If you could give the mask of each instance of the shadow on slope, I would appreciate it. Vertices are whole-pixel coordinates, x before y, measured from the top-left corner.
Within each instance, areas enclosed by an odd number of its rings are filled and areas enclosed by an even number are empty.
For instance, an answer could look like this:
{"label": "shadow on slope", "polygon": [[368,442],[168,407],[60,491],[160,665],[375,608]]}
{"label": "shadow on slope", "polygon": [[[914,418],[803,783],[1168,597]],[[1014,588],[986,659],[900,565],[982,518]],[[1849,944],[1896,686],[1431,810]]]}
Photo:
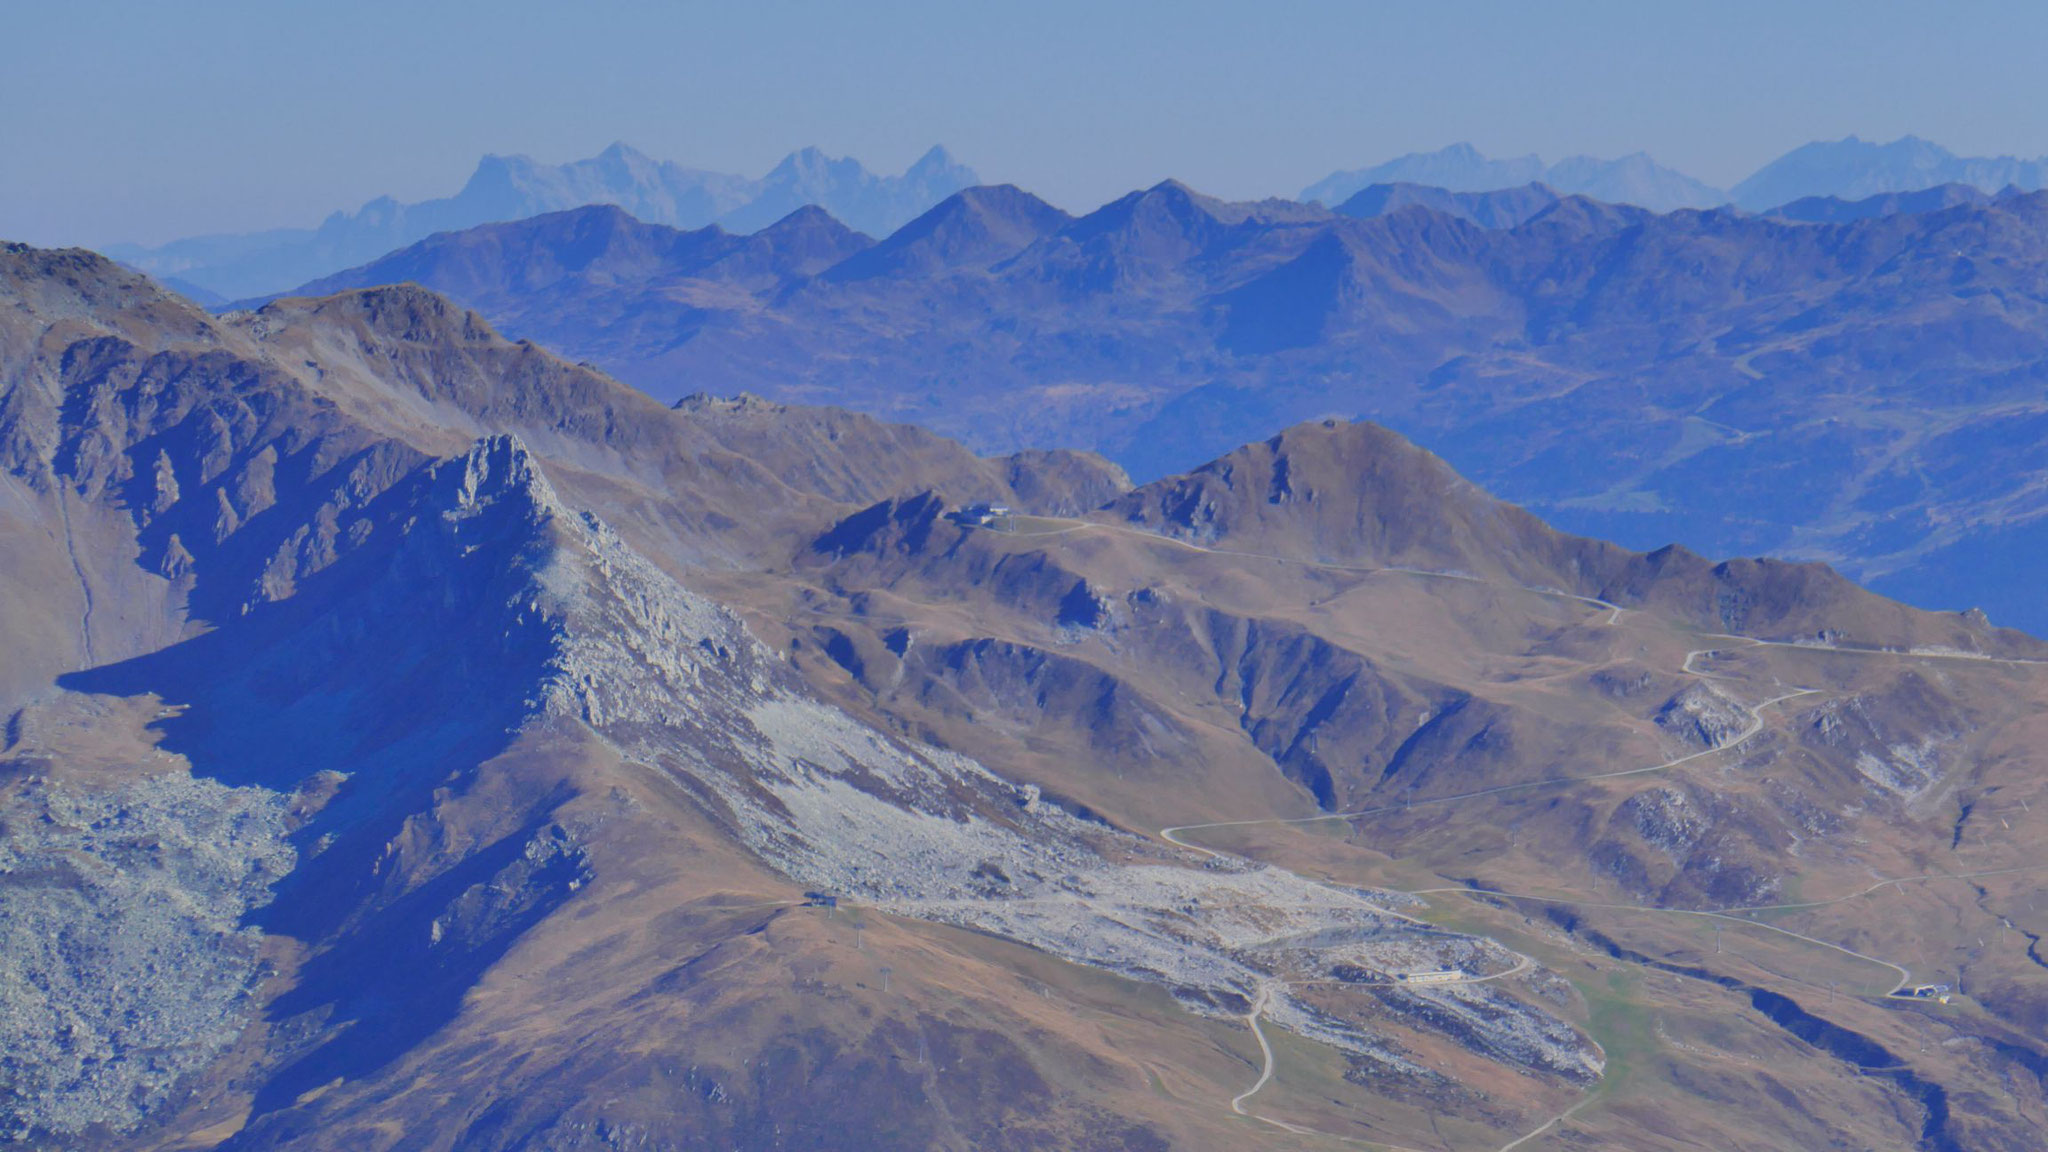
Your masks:
{"label": "shadow on slope", "polygon": [[552,653],[553,627],[533,602],[532,577],[549,556],[551,510],[532,492],[533,476],[511,467],[510,440],[499,439],[469,458],[425,467],[368,507],[381,529],[372,542],[310,577],[287,599],[258,605],[216,629],[150,655],[67,676],[59,683],[76,691],[163,699],[162,746],[189,758],[195,774],[294,795],[303,864],[277,886],[277,900],[258,917],[264,931],[300,939],[313,951],[294,987],[270,1006],[270,1020],[314,1029],[326,1039],[266,1084],[256,1103],[260,1113],[336,1077],[357,1077],[405,1051],[456,1015],[465,989],[529,926],[567,898],[577,855],[549,825],[548,812],[567,798],[560,790],[525,790],[486,827],[447,827],[439,815],[445,795],[474,787],[480,767],[506,751],[537,699]]}

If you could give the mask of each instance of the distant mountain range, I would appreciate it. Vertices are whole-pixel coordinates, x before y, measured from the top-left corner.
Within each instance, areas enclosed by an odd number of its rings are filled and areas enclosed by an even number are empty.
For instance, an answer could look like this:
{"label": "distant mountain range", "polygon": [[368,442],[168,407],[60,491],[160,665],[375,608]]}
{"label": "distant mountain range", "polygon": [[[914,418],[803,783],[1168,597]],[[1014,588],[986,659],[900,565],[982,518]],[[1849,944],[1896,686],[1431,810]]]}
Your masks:
{"label": "distant mountain range", "polygon": [[[900,176],[878,176],[853,159],[832,159],[813,147],[793,153],[758,180],[655,160],[621,143],[592,158],[548,165],[524,156],[486,156],[457,195],[413,204],[381,196],[352,213],[335,212],[317,227],[191,237],[152,247],[117,243],[103,251],[209,306],[279,292],[335,273],[440,232],[596,204],[615,204],[640,220],[687,230],[717,224],[732,233],[756,232],[802,206],[819,206],[855,231],[886,236],[953,193],[980,183],[978,175],[936,146]],[[1796,148],[1727,192],[1657,163],[1643,152],[1611,160],[1578,155],[1552,164],[1533,156],[1491,159],[1467,143],[1409,155],[1369,168],[1335,173],[1303,191],[1301,200],[1337,207],[1375,186],[1406,185],[1455,193],[1484,193],[1540,185],[1551,197],[1576,195],[1663,212],[1731,203],[1757,213],[1815,197],[1852,200],[1958,184],[1987,193],[2048,187],[2048,160],[1962,158],[1912,136],[1882,146],[1853,137]],[[1413,192],[1392,194],[1397,202],[1416,198]]]}
{"label": "distant mountain range", "polygon": [[853,158],[834,159],[811,147],[791,154],[760,179],[694,169],[650,158],[620,142],[589,159],[554,165],[519,156],[486,156],[455,196],[408,204],[384,196],[351,213],[336,212],[315,228],[195,237],[151,248],[118,244],[105,249],[114,258],[160,278],[205,304],[280,291],[368,260],[436,233],[593,204],[615,204],[644,220],[692,230],[716,223],[734,232],[753,232],[805,205],[818,205],[854,228],[877,235],[888,234],[957,190],[980,183],[977,175],[936,146],[900,176],[877,176]]}
{"label": "distant mountain range", "polygon": [[1233,205],[1168,181],[1076,218],[1013,187],[967,189],[880,242],[809,209],[748,237],[646,224],[615,208],[590,208],[441,235],[307,288],[312,293],[410,280],[451,294],[508,330],[599,365],[661,398],[748,390],[789,402],[830,402],[926,425],[990,451],[1049,446],[1102,450],[1142,481],[1196,464],[1257,433],[1328,413],[1374,418],[1414,437],[1494,489],[1566,527],[1645,547],[1676,540],[1711,554],[1789,554],[1829,559],[1880,591],[1935,608],[1985,607],[2001,622],[2048,632],[2028,557],[2048,544],[2048,402],[2048,194],[2030,193],[1941,206],[1967,193],[1887,199],[1879,205],[1807,205],[1820,223],[1723,210],[1661,214],[1533,189],[1476,195],[1379,188],[1331,209],[1282,200]]}
{"label": "distant mountain range", "polygon": [[1729,198],[1738,206],[1757,212],[1806,197],[1829,196],[1853,201],[1890,193],[1912,192],[1949,184],[1967,185],[1989,193],[2010,187],[2032,191],[2048,186],[2048,158],[2028,160],[2006,157],[1960,157],[1933,143],[1909,135],[1885,145],[1849,137],[1840,141],[1812,143],[1793,150],[1733,187]]}
{"label": "distant mountain range", "polygon": [[[1847,199],[1836,196],[1811,196],[1789,202],[1767,212],[1773,217],[1810,223],[1837,223],[1900,214],[1920,214],[1963,205],[1984,205],[2002,197],[2019,194],[2015,188],[1994,194],[1967,184],[1945,184],[1912,191],[1880,193],[1859,199]],[[1508,193],[1483,194],[1500,197]]]}
{"label": "distant mountain range", "polygon": [[1534,155],[1507,159],[1489,158],[1468,144],[1457,144],[1435,152],[1410,154],[1367,169],[1337,172],[1302,191],[1302,199],[1336,206],[1370,186],[1402,183],[1430,186],[1454,192],[1491,192],[1538,182],[1564,194],[1644,207],[1658,212],[1732,204],[1759,213],[1807,198],[1828,197],[1859,202],[1883,194],[1915,192],[1955,184],[1992,194],[2009,187],[2030,191],[2048,187],[2048,159],[1959,157],[1932,143],[1910,136],[1883,145],[1851,136],[1839,141],[1809,143],[1774,161],[1726,191],[1660,165],[1642,152],[1611,161],[1581,155],[1550,165]]}
{"label": "distant mountain range", "polygon": [[1369,168],[1335,173],[1304,190],[1301,199],[1335,206],[1373,185],[1403,183],[1436,187],[1455,192],[1486,192],[1539,182],[1565,194],[1584,195],[1608,202],[1633,204],[1657,211],[1711,207],[1727,201],[1722,191],[1657,163],[1642,152],[1611,161],[1578,155],[1550,165],[1534,155],[1505,159],[1487,158],[1469,144],[1459,143],[1432,153],[1413,153]]}

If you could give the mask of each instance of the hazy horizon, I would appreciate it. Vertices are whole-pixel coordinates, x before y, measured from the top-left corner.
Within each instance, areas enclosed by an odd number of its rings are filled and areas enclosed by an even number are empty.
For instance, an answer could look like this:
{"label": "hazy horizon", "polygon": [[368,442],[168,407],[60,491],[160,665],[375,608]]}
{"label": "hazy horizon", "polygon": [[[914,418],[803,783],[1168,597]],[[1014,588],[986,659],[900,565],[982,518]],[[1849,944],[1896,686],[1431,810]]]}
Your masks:
{"label": "hazy horizon", "polygon": [[2048,126],[2027,115],[2045,88],[2028,56],[2048,27],[2048,11],[2020,5],[1973,5],[2008,34],[1986,40],[1942,10],[1832,2],[1786,11],[1754,2],[1686,12],[1596,1],[1558,7],[1299,4],[1285,17],[1250,22],[1220,3],[1131,4],[1106,13],[1067,0],[1010,12],[902,2],[852,9],[794,0],[752,6],[621,4],[593,14],[528,3],[446,5],[423,11],[381,0],[330,11],[282,10],[240,0],[169,8],[123,0],[87,9],[6,9],[0,29],[37,51],[0,79],[0,98],[20,110],[0,131],[12,178],[0,183],[0,236],[43,244],[153,243],[204,233],[307,225],[383,194],[416,201],[454,193],[484,153],[525,154],[550,163],[591,156],[615,140],[689,166],[756,176],[805,145],[895,173],[937,143],[992,182],[1013,182],[1074,211],[1171,177],[1231,199],[1291,194],[1331,173],[1466,141],[1493,157],[1652,154],[1659,162],[1722,188],[1812,139],[1923,137],[1965,156],[2048,154]]}

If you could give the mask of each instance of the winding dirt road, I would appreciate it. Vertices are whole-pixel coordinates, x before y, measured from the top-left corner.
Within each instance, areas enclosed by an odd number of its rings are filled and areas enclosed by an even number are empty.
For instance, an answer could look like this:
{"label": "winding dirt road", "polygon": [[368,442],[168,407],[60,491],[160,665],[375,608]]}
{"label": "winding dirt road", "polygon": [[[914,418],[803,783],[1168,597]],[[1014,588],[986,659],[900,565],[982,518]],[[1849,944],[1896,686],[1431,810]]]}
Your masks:
{"label": "winding dirt road", "polygon": [[[1159,829],[1160,840],[1214,859],[1228,855],[1181,838],[1181,834],[1228,827],[1297,825],[1356,818],[1432,804],[1447,804],[1529,789],[1556,787],[1656,773],[1737,749],[1765,731],[1764,711],[1793,699],[1820,693],[1820,689],[1796,688],[1747,706],[1748,722],[1743,731],[1725,743],[1656,764],[1582,776],[1550,778],[1389,805],[1296,818],[1263,818],[1182,825]],[[1083,521],[1046,532],[1013,534],[1032,537],[1058,536],[1089,530],[1116,532],[1191,551],[1297,566],[1368,574],[1391,573],[1470,582],[1573,601],[1607,611],[1604,625],[1615,626],[1626,609],[1609,601],[1554,589],[1502,583],[1463,573],[1306,560],[1207,546],[1120,525]],[[1882,880],[1857,893],[1824,901],[1709,911],[1647,908],[1637,905],[1568,901],[1586,907],[1707,918],[1769,931],[1887,969],[1897,977],[1889,996],[1912,983],[1912,972],[1900,965],[1835,943],[1759,921],[1744,913],[1819,907],[1871,894],[1885,887],[1918,880],[1999,875],[2048,868],[2045,864],[1977,873]],[[2048,661],[1946,650],[1858,649],[1716,634],[1706,637],[1723,643],[1688,651],[1679,668],[1685,676],[1739,682],[1739,678],[1695,668],[1694,661],[1735,646],[1785,648],[1815,653],[1966,661],[2021,666],[2048,666]],[[1232,1112],[1293,1133],[1403,1152],[1411,1150],[1307,1128],[1253,1113],[1244,1106],[1274,1079],[1274,1055],[1260,1022],[1273,993],[1271,986],[1261,986],[1246,1019],[1263,1055],[1257,1082],[1230,1101]],[[1510,1152],[1559,1126],[1598,1098],[1590,1093],[1559,1114],[1501,1146],[1499,1152]],[[1417,890],[1410,895],[1454,894],[1545,899],[1560,898],[1459,887]],[[1535,961],[1516,952],[1520,962],[1510,970],[1451,982],[1470,983],[1501,979],[1526,971]],[[1391,916],[1423,922],[1390,910]]]}

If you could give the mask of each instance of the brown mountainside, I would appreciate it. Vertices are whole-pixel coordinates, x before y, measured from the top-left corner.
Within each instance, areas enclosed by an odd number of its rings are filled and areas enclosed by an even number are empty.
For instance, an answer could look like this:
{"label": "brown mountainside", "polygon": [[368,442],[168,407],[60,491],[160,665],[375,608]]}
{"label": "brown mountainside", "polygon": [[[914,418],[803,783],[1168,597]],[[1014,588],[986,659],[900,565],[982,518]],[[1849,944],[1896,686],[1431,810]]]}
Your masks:
{"label": "brown mountainside", "polygon": [[[1319,1148],[1338,1138],[1409,1147],[1740,1147],[2027,1148],[2045,1103],[2033,903],[2042,647],[2024,636],[1879,600],[1820,567],[1639,553],[1556,533],[1381,427],[1313,423],[1135,492],[1100,458],[1056,452],[983,459],[930,434],[828,410],[698,397],[673,409],[539,349],[418,288],[363,290],[213,320],[101,260],[12,246],[0,255],[1,558],[4,565],[0,824],[7,882],[5,1118],[28,1146],[291,1148]],[[1885,995],[1904,982],[1943,981],[1962,993],[1949,1005]],[[1112,276],[1157,254],[1111,244]],[[1014,506],[985,524],[958,512],[974,500]]]}

